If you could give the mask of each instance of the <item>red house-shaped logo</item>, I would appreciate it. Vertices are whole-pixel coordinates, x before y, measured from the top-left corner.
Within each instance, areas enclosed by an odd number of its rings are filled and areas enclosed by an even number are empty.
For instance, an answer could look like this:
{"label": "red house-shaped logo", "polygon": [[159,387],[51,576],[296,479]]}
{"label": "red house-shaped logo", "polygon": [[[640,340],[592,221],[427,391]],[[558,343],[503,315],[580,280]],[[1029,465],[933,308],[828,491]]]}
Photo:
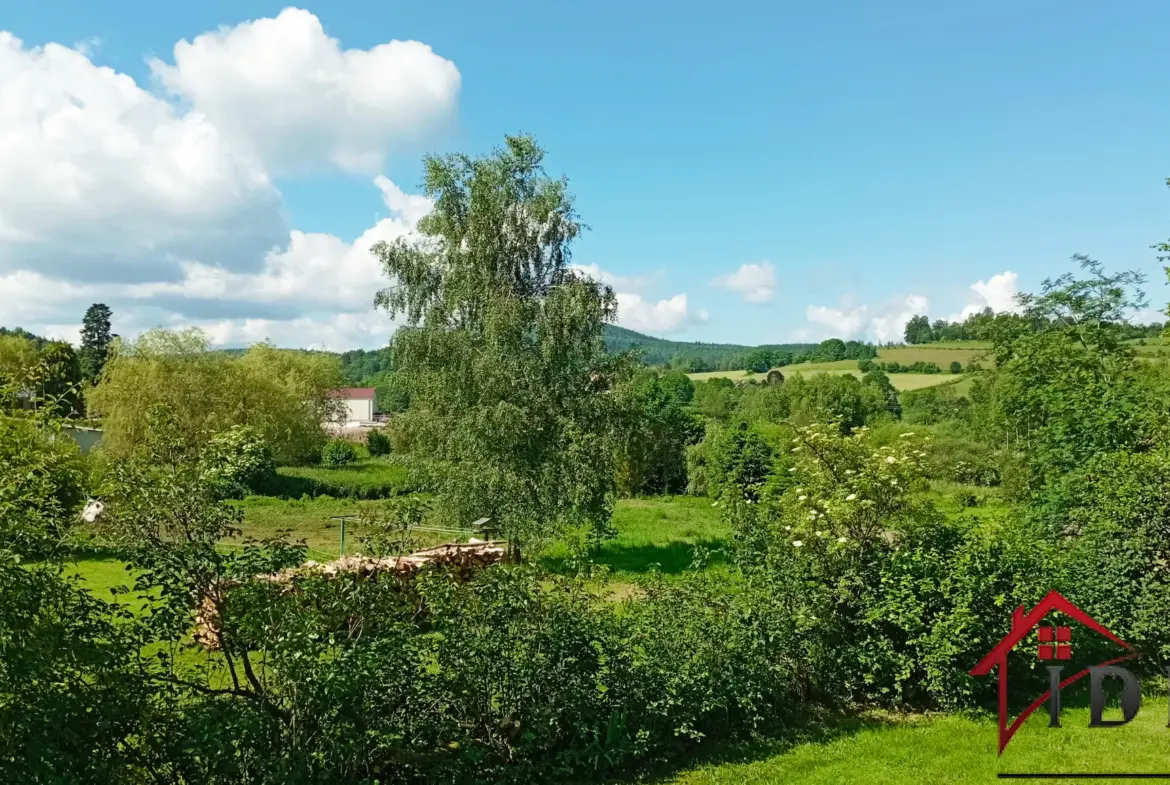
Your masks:
{"label": "red house-shaped logo", "polygon": [[[969,673],[973,676],[985,676],[998,667],[999,755],[1023,722],[1051,696],[1047,690],[1009,725],[1007,712],[1008,690],[1007,658],[1010,651],[1035,629],[1038,635],[1037,656],[1042,660],[1066,661],[1070,659],[1072,649],[1071,628],[1064,626],[1041,626],[1049,612],[1058,611],[1126,649],[1131,647],[1057,592],[1051,591],[1029,612],[1022,605],[1013,612],[1011,630]],[[1090,672],[1087,668],[1059,683],[1061,688],[1086,676]],[[1102,666],[1109,665],[1129,659],[1136,655],[1129,654],[1104,662]]]}

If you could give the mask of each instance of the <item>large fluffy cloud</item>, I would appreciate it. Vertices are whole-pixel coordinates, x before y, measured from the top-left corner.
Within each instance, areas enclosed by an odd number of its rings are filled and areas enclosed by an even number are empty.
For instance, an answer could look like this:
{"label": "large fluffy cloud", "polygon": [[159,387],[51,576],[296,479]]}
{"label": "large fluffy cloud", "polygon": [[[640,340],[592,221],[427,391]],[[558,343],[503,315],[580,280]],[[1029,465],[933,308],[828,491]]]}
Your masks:
{"label": "large fluffy cloud", "polygon": [[366,50],[342,50],[309,12],[288,8],[275,18],[257,20],[177,43],[173,63],[150,62],[163,95],[144,88],[128,76],[92,63],[87,46],[26,47],[12,34],[0,31],[0,322],[75,340],[81,314],[89,303],[102,300],[115,308],[115,329],[128,335],[153,326],[200,325],[218,341],[236,343],[265,338],[293,345],[367,346],[383,344],[391,329],[384,316],[372,312],[372,294],[386,282],[368,249],[375,241],[404,236],[430,207],[429,199],[405,193],[380,174],[374,179],[391,214],[353,240],[289,228],[274,177],[325,167],[374,173],[388,150],[435,127],[455,111],[460,80],[457,68],[421,43],[394,41]]}
{"label": "large fluffy cloud", "polygon": [[989,278],[986,282],[981,280],[971,285],[970,289],[974,292],[975,298],[957,314],[951,316],[948,321],[962,321],[972,314],[978,313],[989,307],[996,312],[1018,312],[1019,307],[1015,300],[1018,293],[1018,273],[1006,271]]}
{"label": "large fluffy cloud", "polygon": [[687,293],[681,293],[665,299],[655,300],[646,296],[645,289],[663,277],[660,273],[644,276],[619,276],[603,269],[595,263],[587,265],[575,265],[574,269],[612,287],[618,303],[618,323],[622,326],[640,332],[655,334],[666,334],[678,332],[694,325],[708,322],[709,316],[705,310],[690,308]]}
{"label": "large fluffy cloud", "polygon": [[[806,311],[806,318],[813,327],[805,327],[798,331],[796,337],[805,340],[829,338],[855,339],[864,338],[879,342],[899,342],[903,340],[905,325],[914,315],[929,315],[929,301],[920,295],[910,295],[877,305],[843,303],[837,308],[809,304]],[[960,312],[949,316],[946,321],[960,321],[989,307],[996,312],[1017,312],[1018,275],[1010,270],[973,283],[970,288],[976,297]]]}
{"label": "large fluffy cloud", "polygon": [[712,285],[740,294],[746,302],[761,304],[770,303],[774,297],[776,286],[775,270],[772,264],[766,262],[762,263],[746,263],[730,274],[719,276],[712,281]]}
{"label": "large fluffy cloud", "polygon": [[13,35],[0,31],[0,271],[24,268],[84,281],[159,279],[175,275],[179,256],[211,258],[242,268],[259,261],[261,253],[288,235],[280,214],[280,197],[259,162],[229,145],[219,128],[197,112],[179,113],[168,103],[140,89],[130,77],[94,65],[84,54],[57,44],[28,49]]}
{"label": "large fluffy cloud", "polygon": [[353,171],[374,173],[380,169],[386,148],[394,141],[415,140],[454,114],[460,89],[460,74],[454,64],[434,53],[430,47],[417,41],[393,41],[365,50],[343,50],[337,40],[327,36],[318,18],[307,11],[288,7],[274,18],[261,19],[180,41],[174,48],[174,65],[153,59],[150,66],[161,84],[204,114],[235,141],[279,171],[300,170],[326,162]]}
{"label": "large fluffy cloud", "polygon": [[928,307],[927,299],[919,295],[911,295],[876,306],[862,305],[849,306],[843,305],[837,308],[809,305],[806,311],[806,319],[818,328],[806,328],[800,332],[800,337],[806,339],[818,339],[834,337],[844,339],[856,339],[865,338],[878,342],[900,341],[903,336],[905,325],[914,315],[925,313]]}

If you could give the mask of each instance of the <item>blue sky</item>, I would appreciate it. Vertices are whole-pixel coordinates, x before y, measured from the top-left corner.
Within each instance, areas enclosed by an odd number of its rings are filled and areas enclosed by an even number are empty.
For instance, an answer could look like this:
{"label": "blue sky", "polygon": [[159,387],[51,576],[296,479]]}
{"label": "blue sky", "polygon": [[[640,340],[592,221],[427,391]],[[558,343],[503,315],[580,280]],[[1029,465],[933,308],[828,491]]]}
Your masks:
{"label": "blue sky", "polygon": [[[199,324],[227,344],[268,337],[281,344],[379,344],[387,326],[338,321],[335,314],[356,312],[357,293],[330,302],[247,296],[253,279],[231,278],[227,287],[199,289],[197,274],[176,272],[179,260],[254,275],[264,262],[243,258],[293,230],[352,243],[392,211],[373,178],[382,174],[408,194],[417,190],[421,152],[487,151],[508,132],[531,131],[549,151],[548,169],[568,175],[589,231],[576,248],[575,262],[602,270],[624,296],[623,321],[633,328],[681,339],[759,343],[835,335],[877,338],[898,333],[904,316],[921,308],[940,318],[989,302],[997,307],[1067,269],[1073,252],[1149,272],[1151,301],[1159,309],[1168,298],[1151,244],[1170,235],[1170,111],[1163,100],[1170,62],[1161,34],[1170,27],[1170,5],[1155,3],[733,3],[452,3],[347,2],[304,6],[343,50],[367,50],[393,40],[420,40],[458,71],[446,105],[422,110],[417,127],[373,140],[382,157],[375,166],[319,165],[304,173],[275,158],[256,164],[272,188],[221,215],[202,215],[194,224],[224,243],[169,243],[174,233],[135,246],[133,271],[102,278],[119,248],[94,241],[75,221],[99,219],[84,212],[56,234],[78,232],[79,245],[102,245],[105,258],[80,252],[70,265],[48,266],[53,246],[27,239],[0,245],[0,324],[18,321],[67,334],[91,295],[112,298],[128,332],[159,324]],[[175,67],[183,89],[167,89],[149,58],[174,65],[176,42],[281,13],[281,3],[46,2],[7,5],[0,26],[22,41],[22,54],[52,42],[75,48],[173,107],[177,118],[220,102],[208,113],[238,149],[270,145],[277,130],[254,128],[241,106],[272,114],[282,105],[266,93],[228,106],[206,79],[231,79],[227,65],[199,74]],[[311,146],[330,132],[314,127],[288,129],[290,148],[313,158]],[[100,215],[105,227],[136,226],[132,199],[124,212]],[[405,128],[413,123],[410,99],[393,115]],[[753,264],[739,279],[753,286],[727,287],[725,277]],[[5,196],[0,192],[0,244],[4,238]],[[92,159],[68,159],[83,170]]]}

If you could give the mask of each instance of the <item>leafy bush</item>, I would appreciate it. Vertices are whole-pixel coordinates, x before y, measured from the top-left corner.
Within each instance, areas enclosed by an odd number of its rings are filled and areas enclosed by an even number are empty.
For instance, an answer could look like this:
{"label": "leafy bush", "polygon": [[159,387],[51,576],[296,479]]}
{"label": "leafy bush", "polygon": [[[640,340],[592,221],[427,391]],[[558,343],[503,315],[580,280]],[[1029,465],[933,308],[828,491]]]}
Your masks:
{"label": "leafy bush", "polygon": [[679,492],[686,487],[686,448],[700,438],[703,429],[698,419],[685,408],[679,396],[686,397],[688,389],[671,376],[680,376],[690,384],[683,374],[659,376],[652,371],[641,371],[618,386],[615,391],[617,422],[615,471],[618,491],[626,495]]}
{"label": "leafy bush", "polygon": [[371,457],[377,457],[391,454],[392,448],[390,437],[380,429],[372,429],[367,436],[367,448]]}
{"label": "leafy bush", "polygon": [[728,488],[734,488],[736,492],[749,498],[756,499],[774,468],[774,451],[762,436],[746,422],[741,421],[728,427],[709,430],[704,440],[711,439],[704,456],[707,490],[710,495],[718,497]]}
{"label": "leafy bush", "polygon": [[961,363],[958,361],[952,361],[950,365],[950,372],[953,374],[961,374],[963,369]]}
{"label": "leafy bush", "polygon": [[1051,586],[1050,553],[1022,529],[986,530],[946,521],[917,491],[923,489],[928,455],[920,439],[909,432],[883,447],[872,444],[868,430],[844,437],[828,424],[801,429],[795,441],[790,483],[763,495],[756,505],[732,497],[727,507],[738,534],[735,556],[749,583],[774,596],[798,624],[819,678],[838,685],[837,698],[900,706],[964,706],[989,695],[987,682],[976,683],[954,662],[977,661],[1010,627],[1010,609],[1020,602],[1036,602]]}
{"label": "leafy bush", "polygon": [[[805,661],[793,626],[766,596],[727,591],[722,583],[700,579],[647,585],[645,597],[628,607],[596,602],[597,584],[522,567],[500,566],[479,572],[467,583],[438,570],[425,570],[416,582],[372,581],[354,575],[296,580],[294,592],[262,581],[237,589],[227,610],[240,644],[263,654],[267,672],[261,689],[243,686],[250,696],[207,697],[189,691],[187,717],[205,716],[223,728],[251,728],[248,757],[235,757],[236,746],[197,737],[200,725],[187,720],[187,741],[199,752],[191,780],[204,782],[216,768],[234,764],[247,779],[259,779],[277,769],[285,781],[472,782],[543,782],[601,776],[679,753],[702,742],[742,737],[786,721],[814,682],[801,672]],[[345,627],[362,629],[360,635],[336,634]],[[281,712],[256,711],[267,704],[281,707]]]}
{"label": "leafy bush", "polygon": [[257,429],[246,426],[234,426],[228,430],[212,437],[203,449],[201,463],[204,477],[219,489],[224,498],[242,498],[250,493],[262,493],[271,488],[276,471],[269,446]]}
{"label": "leafy bush", "polygon": [[1148,453],[1113,453],[1099,456],[1046,489],[1036,513],[1044,538],[1061,543],[1062,576],[1058,586],[1069,598],[1126,641],[1156,653],[1155,661],[1164,661],[1170,654],[1170,632],[1164,623],[1170,612],[1170,579],[1165,566],[1170,558],[1170,450],[1164,447]]}
{"label": "leafy bush", "polygon": [[958,395],[951,383],[917,390],[904,391],[899,397],[902,408],[902,418],[906,423],[930,425],[961,417],[965,414],[971,403],[968,399]]}
{"label": "leafy bush", "polygon": [[0,415],[0,539],[6,547],[23,554],[40,554],[55,543],[77,523],[77,508],[84,499],[85,470],[76,443],[50,422],[42,422],[29,418]]}
{"label": "leafy bush", "polygon": [[349,465],[358,459],[358,452],[356,447],[352,442],[342,439],[331,439],[322,447],[320,463],[323,467],[332,468],[339,468]]}

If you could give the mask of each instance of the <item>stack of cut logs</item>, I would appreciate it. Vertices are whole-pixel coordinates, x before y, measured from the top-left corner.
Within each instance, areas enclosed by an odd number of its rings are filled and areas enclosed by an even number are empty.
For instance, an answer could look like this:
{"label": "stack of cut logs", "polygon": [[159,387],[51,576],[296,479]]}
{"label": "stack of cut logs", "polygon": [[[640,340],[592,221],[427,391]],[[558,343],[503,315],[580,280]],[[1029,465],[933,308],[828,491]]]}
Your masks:
{"label": "stack of cut logs", "polygon": [[[269,581],[292,587],[296,579],[319,576],[332,577],[342,574],[356,574],[368,577],[383,573],[412,574],[424,565],[435,565],[451,570],[461,580],[468,580],[474,572],[504,559],[507,552],[506,543],[492,541],[484,542],[473,541],[466,543],[450,543],[421,550],[408,555],[387,557],[347,556],[334,562],[322,563],[312,561],[273,574],[257,576],[257,580]],[[196,619],[196,626],[193,636],[196,642],[209,649],[218,649],[220,645],[218,612],[213,598],[210,593],[203,598]],[[231,589],[231,585],[221,584],[215,591],[224,592]]]}

